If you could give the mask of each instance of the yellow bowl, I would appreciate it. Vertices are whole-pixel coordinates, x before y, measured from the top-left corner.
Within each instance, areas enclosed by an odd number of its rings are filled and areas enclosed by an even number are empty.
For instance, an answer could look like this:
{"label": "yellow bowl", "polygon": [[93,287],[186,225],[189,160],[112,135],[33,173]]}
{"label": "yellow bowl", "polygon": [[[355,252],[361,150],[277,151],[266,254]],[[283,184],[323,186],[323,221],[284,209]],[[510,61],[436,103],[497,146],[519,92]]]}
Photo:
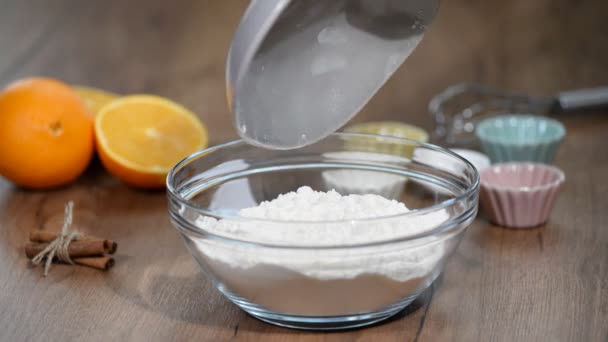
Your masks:
{"label": "yellow bowl", "polygon": [[[396,121],[381,121],[379,122],[369,122],[347,126],[344,130],[348,132],[373,134],[403,138],[424,142],[428,142],[429,136],[425,130],[419,127]],[[385,148],[377,143],[373,144],[367,144],[364,138],[353,141],[349,141],[349,150],[372,151],[402,156],[408,158],[412,157],[414,148],[414,144],[387,144]]]}

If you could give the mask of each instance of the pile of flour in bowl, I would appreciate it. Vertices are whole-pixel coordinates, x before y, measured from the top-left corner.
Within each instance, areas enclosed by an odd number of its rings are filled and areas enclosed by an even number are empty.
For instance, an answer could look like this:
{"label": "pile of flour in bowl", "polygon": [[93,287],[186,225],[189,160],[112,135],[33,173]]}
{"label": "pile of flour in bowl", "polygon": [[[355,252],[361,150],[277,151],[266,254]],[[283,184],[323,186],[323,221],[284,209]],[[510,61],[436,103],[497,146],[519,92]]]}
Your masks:
{"label": "pile of flour in bowl", "polygon": [[[273,266],[320,280],[339,279],[351,279],[361,275],[380,275],[400,282],[428,275],[446,253],[442,239],[432,236],[389,243],[383,242],[420,234],[435,228],[449,219],[449,214],[444,210],[402,216],[410,211],[403,203],[372,194],[342,196],[337,191],[321,192],[315,191],[308,187],[301,187],[296,191],[280,195],[272,201],[263,202],[256,207],[241,209],[237,218],[219,220],[201,216],[195,224],[208,233],[232,239],[263,244],[296,246],[305,248],[267,248],[214,239],[201,239],[196,242],[197,248],[208,257],[240,270],[252,269],[261,266]],[[330,248],[323,247],[378,243],[364,247]]]}
{"label": "pile of flour in bowl", "polygon": [[[270,220],[293,221],[331,221],[365,219],[402,214],[410,211],[403,203],[393,200],[389,200],[381,196],[372,194],[364,195],[353,195],[343,196],[334,190],[327,192],[315,191],[306,186],[300,188],[296,191],[280,195],[272,201],[266,201],[255,207],[242,209],[239,214],[243,217]],[[327,236],[321,239],[333,241],[317,241],[320,242],[331,242],[335,244],[351,243],[351,236]],[[284,234],[290,234],[287,230]]]}

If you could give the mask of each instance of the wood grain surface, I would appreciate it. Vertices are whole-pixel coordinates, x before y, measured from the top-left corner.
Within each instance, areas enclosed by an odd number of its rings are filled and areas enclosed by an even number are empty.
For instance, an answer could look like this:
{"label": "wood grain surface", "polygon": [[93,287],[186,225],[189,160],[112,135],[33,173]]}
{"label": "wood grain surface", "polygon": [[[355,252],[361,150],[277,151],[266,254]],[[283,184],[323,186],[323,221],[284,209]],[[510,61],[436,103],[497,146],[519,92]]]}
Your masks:
{"label": "wood grain surface", "polygon": [[[0,340],[5,341],[183,341],[187,340],[210,341],[235,340],[274,341],[608,341],[608,111],[567,114],[560,117],[569,132],[555,163],[567,173],[567,183],[547,226],[521,231],[494,227],[481,217],[472,225],[441,278],[410,307],[390,321],[367,328],[335,333],[303,332],[274,327],[250,317],[219,294],[199,270],[168,221],[165,193],[136,191],[123,186],[95,163],[77,183],[55,191],[35,192],[18,189],[0,178]],[[0,0],[0,85],[4,85],[17,78],[35,75],[56,77],[74,84],[92,85],[121,93],[153,93],[172,98],[195,110],[211,129],[212,144],[234,138],[224,92],[224,62],[231,37],[247,1],[152,1]],[[426,107],[430,97],[450,84],[462,81],[474,81],[539,95],[608,83],[608,2],[604,0],[573,1],[569,0],[445,0],[434,25],[419,48],[356,120],[397,119],[432,128]],[[25,259],[23,249],[30,229],[59,229],[65,202],[75,200],[75,223],[83,232],[115,239],[119,244],[115,267],[108,273],[82,267],[55,265],[47,279]]]}

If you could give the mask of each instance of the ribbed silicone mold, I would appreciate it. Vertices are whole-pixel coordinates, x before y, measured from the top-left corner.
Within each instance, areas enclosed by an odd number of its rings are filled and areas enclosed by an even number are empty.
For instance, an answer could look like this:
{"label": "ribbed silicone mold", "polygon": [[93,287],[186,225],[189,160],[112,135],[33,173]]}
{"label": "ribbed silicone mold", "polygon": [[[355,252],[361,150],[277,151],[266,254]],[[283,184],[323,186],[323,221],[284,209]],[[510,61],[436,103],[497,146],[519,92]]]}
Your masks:
{"label": "ribbed silicone mold", "polygon": [[544,163],[550,163],[554,160],[557,150],[565,135],[565,128],[561,123],[555,120],[539,116],[529,115],[502,115],[481,121],[476,128],[476,133],[486,154],[490,157],[493,163],[513,161],[528,161]]}
{"label": "ribbed silicone mold", "polygon": [[534,227],[543,224],[548,220],[556,199],[565,181],[565,174],[559,169],[549,165],[534,163],[504,163],[495,165],[482,171],[480,175],[481,181],[480,201],[483,208],[493,222],[499,225],[516,228]]}

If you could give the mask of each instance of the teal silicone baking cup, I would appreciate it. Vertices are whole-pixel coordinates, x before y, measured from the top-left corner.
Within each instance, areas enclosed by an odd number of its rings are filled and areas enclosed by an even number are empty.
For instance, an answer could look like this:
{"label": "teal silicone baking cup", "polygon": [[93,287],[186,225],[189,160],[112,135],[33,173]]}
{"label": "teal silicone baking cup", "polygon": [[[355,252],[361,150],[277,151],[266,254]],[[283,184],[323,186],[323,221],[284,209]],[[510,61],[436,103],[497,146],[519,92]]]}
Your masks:
{"label": "teal silicone baking cup", "polygon": [[566,130],[562,124],[555,120],[541,116],[516,114],[518,115],[502,115],[486,119],[477,124],[476,134],[485,153],[489,156],[493,163],[515,161],[530,161],[549,164],[553,161],[558,148],[564,138]]}

